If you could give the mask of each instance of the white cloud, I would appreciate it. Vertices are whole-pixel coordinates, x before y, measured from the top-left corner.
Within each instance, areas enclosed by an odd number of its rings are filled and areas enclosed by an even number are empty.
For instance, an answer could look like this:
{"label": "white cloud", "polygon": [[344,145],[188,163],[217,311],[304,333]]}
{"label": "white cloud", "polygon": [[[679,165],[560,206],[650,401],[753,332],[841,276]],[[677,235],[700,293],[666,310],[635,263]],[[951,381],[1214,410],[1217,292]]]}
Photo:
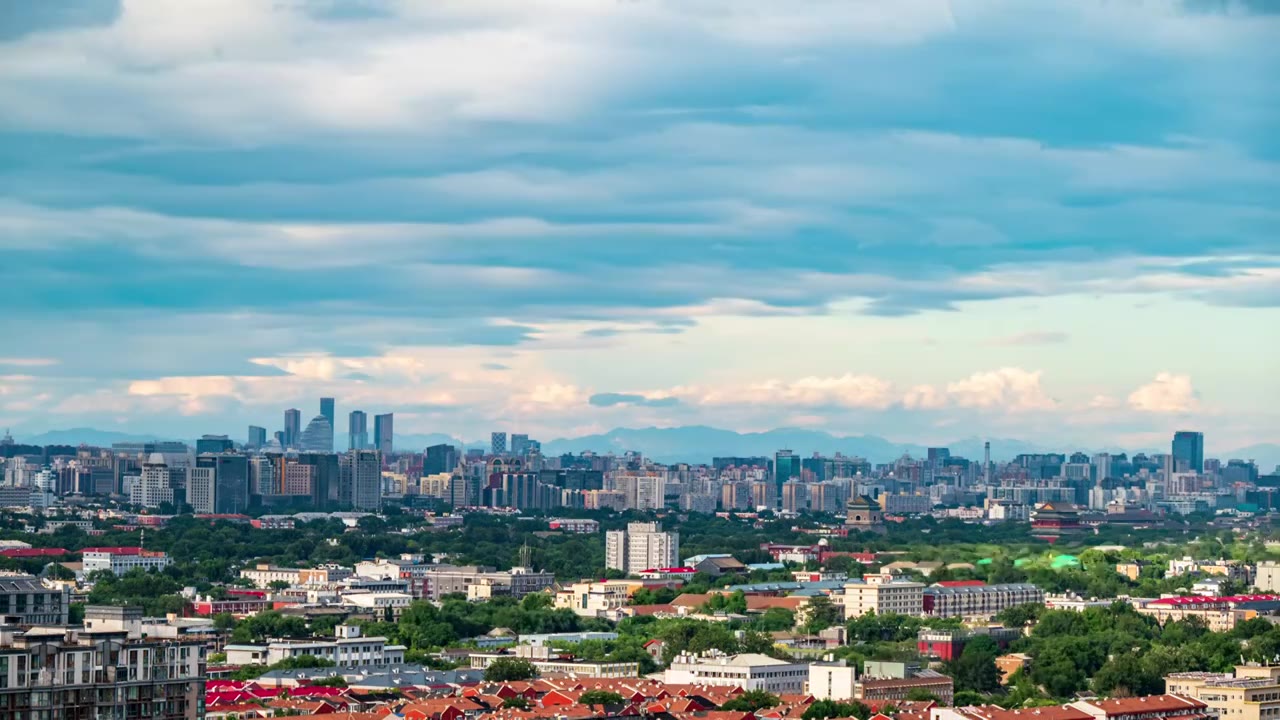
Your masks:
{"label": "white cloud", "polygon": [[1152,413],[1183,413],[1193,411],[1199,408],[1199,400],[1189,375],[1166,372],[1159,372],[1152,381],[1139,387],[1128,396],[1129,406],[1136,410]]}
{"label": "white cloud", "polygon": [[916,385],[906,392],[903,399],[903,406],[909,409],[938,409],[946,406],[948,402],[946,395],[936,387],[929,385]]}
{"label": "white cloud", "polygon": [[1040,384],[1042,372],[1012,367],[1007,367],[992,371],[975,373],[968,378],[947,384],[946,393],[955,404],[961,407],[990,408],[1002,408],[1010,411],[1045,410],[1055,408],[1056,402],[1046,394]]}
{"label": "white cloud", "polygon": [[0,365],[4,365],[16,367],[45,367],[57,365],[60,361],[55,358],[31,357],[0,357]]}
{"label": "white cloud", "polygon": [[[695,402],[706,405],[746,404],[792,406],[821,406],[832,405],[850,408],[864,408],[883,409],[889,407],[894,401],[892,386],[889,382],[869,375],[846,374],[841,376],[829,377],[810,376],[791,381],[771,379],[739,386],[720,387],[702,391],[692,398]],[[683,389],[686,393],[692,389]]]}

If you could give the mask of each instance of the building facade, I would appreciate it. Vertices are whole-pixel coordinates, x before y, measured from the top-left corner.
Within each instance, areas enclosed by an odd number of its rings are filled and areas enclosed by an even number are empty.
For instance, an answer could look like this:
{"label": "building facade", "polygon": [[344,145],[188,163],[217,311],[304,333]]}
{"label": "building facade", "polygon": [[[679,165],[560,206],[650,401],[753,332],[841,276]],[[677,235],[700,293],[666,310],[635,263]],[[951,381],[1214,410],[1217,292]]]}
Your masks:
{"label": "building facade", "polygon": [[679,538],[676,532],[663,532],[660,523],[654,522],[629,523],[626,530],[606,532],[606,567],[637,575],[644,570],[652,568],[679,566]]}

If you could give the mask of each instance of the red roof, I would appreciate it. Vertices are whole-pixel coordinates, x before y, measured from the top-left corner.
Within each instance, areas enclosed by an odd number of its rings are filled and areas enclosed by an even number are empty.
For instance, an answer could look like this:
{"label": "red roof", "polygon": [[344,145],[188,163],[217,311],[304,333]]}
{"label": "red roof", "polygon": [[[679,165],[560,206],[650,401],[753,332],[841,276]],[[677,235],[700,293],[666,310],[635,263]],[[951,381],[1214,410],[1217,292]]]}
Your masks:
{"label": "red roof", "polygon": [[68,550],[60,548],[10,548],[8,549],[0,550],[0,556],[12,558],[46,557],[68,555]]}
{"label": "red roof", "polygon": [[1280,601],[1280,595],[1258,594],[1251,595],[1239,595],[1215,597],[1195,596],[1164,598],[1153,601],[1148,605],[1177,606],[1183,606],[1213,604],[1235,604],[1248,602],[1269,601]]}
{"label": "red roof", "polygon": [[79,552],[84,553],[94,552],[99,553],[107,553],[117,555],[140,555],[144,548],[138,547],[118,546],[120,547],[90,547],[84,548]]}

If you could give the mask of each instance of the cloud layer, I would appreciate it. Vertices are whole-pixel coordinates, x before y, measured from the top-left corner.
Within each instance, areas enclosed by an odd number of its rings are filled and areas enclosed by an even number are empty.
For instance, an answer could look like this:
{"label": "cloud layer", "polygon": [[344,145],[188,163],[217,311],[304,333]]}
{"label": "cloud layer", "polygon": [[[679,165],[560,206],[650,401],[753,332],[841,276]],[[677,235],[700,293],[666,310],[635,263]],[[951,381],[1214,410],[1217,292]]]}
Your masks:
{"label": "cloud layer", "polygon": [[[791,423],[932,437],[1008,430],[1100,442],[1197,421],[1246,442],[1274,440],[1276,380],[1257,359],[1280,348],[1280,209],[1280,95],[1271,79],[1280,63],[1280,18],[1244,3],[962,0],[851,1],[558,0],[533,6],[512,0],[322,2],[86,0],[16,5],[0,34],[0,329],[7,341],[0,362],[0,421],[35,431],[68,424],[231,431],[250,421],[275,427],[279,409],[335,392],[346,406],[399,412],[398,428],[471,434],[520,422],[548,435],[634,424],[713,423],[753,429]],[[1190,316],[1246,345],[1233,362],[1196,353],[1194,328],[1172,347],[1162,329]]]}

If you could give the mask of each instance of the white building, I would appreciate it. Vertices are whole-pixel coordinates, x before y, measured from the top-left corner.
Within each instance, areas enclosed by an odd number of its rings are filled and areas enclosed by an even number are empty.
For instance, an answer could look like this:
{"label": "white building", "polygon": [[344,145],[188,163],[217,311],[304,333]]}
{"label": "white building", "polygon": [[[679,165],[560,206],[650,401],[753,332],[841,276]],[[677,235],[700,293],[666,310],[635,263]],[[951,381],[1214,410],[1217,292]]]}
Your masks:
{"label": "white building", "polygon": [[611,617],[620,610],[628,605],[633,594],[644,585],[641,581],[630,580],[597,581],[587,581],[570,584],[555,594],[555,607],[559,609],[569,609],[581,617]]}
{"label": "white building", "polygon": [[335,637],[306,640],[276,640],[264,645],[227,645],[226,650],[228,663],[233,665],[274,664],[287,659],[308,655],[328,660],[338,667],[349,667],[400,664],[404,662],[405,646],[387,645],[387,638],[378,636],[362,637],[358,625],[340,625],[335,628]]}
{"label": "white building", "polygon": [[822,700],[845,701],[854,698],[857,675],[856,668],[847,664],[844,660],[816,662],[809,665],[808,693],[816,699]]}
{"label": "white building", "polygon": [[862,582],[850,582],[844,586],[844,603],[846,620],[873,612],[878,615],[893,614],[920,616],[924,615],[924,590],[926,586],[922,583],[900,580],[889,574],[865,575]]}
{"label": "white building", "polygon": [[189,470],[187,484],[187,501],[191,506],[194,513],[201,514],[214,514],[214,496],[216,484],[216,467],[201,467],[197,466]]}
{"label": "white building", "polygon": [[763,690],[774,694],[803,692],[809,677],[808,664],[787,662],[759,654],[743,654],[728,656],[717,653],[701,656],[685,653],[674,658],[670,666],[664,673],[664,682],[670,684],[697,684],[730,687],[740,687],[746,690]]}
{"label": "white building", "polygon": [[1280,592],[1280,563],[1273,561],[1263,561],[1258,563],[1256,567],[1254,585],[1260,590],[1269,593],[1275,593]]}
{"label": "white building", "polygon": [[157,508],[163,504],[172,504],[174,498],[169,468],[162,454],[154,453],[143,466],[140,477],[134,483],[130,491],[130,504],[152,509]]}
{"label": "white building", "polygon": [[625,499],[625,505],[628,509],[647,510],[654,510],[663,508],[665,504],[665,495],[667,483],[665,473],[660,471],[631,471],[615,473],[612,478],[613,489],[623,492]]}
{"label": "white building", "polygon": [[347,594],[342,597],[342,605],[355,608],[357,612],[364,612],[374,614],[379,620],[390,621],[398,621],[400,614],[413,602],[413,597],[407,593],[391,592],[367,592]]}
{"label": "white building", "polygon": [[83,572],[86,576],[94,572],[106,570],[115,575],[124,574],[136,568],[140,568],[147,571],[158,571],[170,565],[170,560],[166,553],[157,551],[148,551],[140,547],[91,547],[82,550]]}
{"label": "white building", "polygon": [[674,532],[662,532],[660,523],[654,522],[645,523],[629,523],[625,531],[610,531],[606,533],[606,567],[637,575],[644,570],[651,568],[663,568],[677,566],[679,562],[679,535]]}

